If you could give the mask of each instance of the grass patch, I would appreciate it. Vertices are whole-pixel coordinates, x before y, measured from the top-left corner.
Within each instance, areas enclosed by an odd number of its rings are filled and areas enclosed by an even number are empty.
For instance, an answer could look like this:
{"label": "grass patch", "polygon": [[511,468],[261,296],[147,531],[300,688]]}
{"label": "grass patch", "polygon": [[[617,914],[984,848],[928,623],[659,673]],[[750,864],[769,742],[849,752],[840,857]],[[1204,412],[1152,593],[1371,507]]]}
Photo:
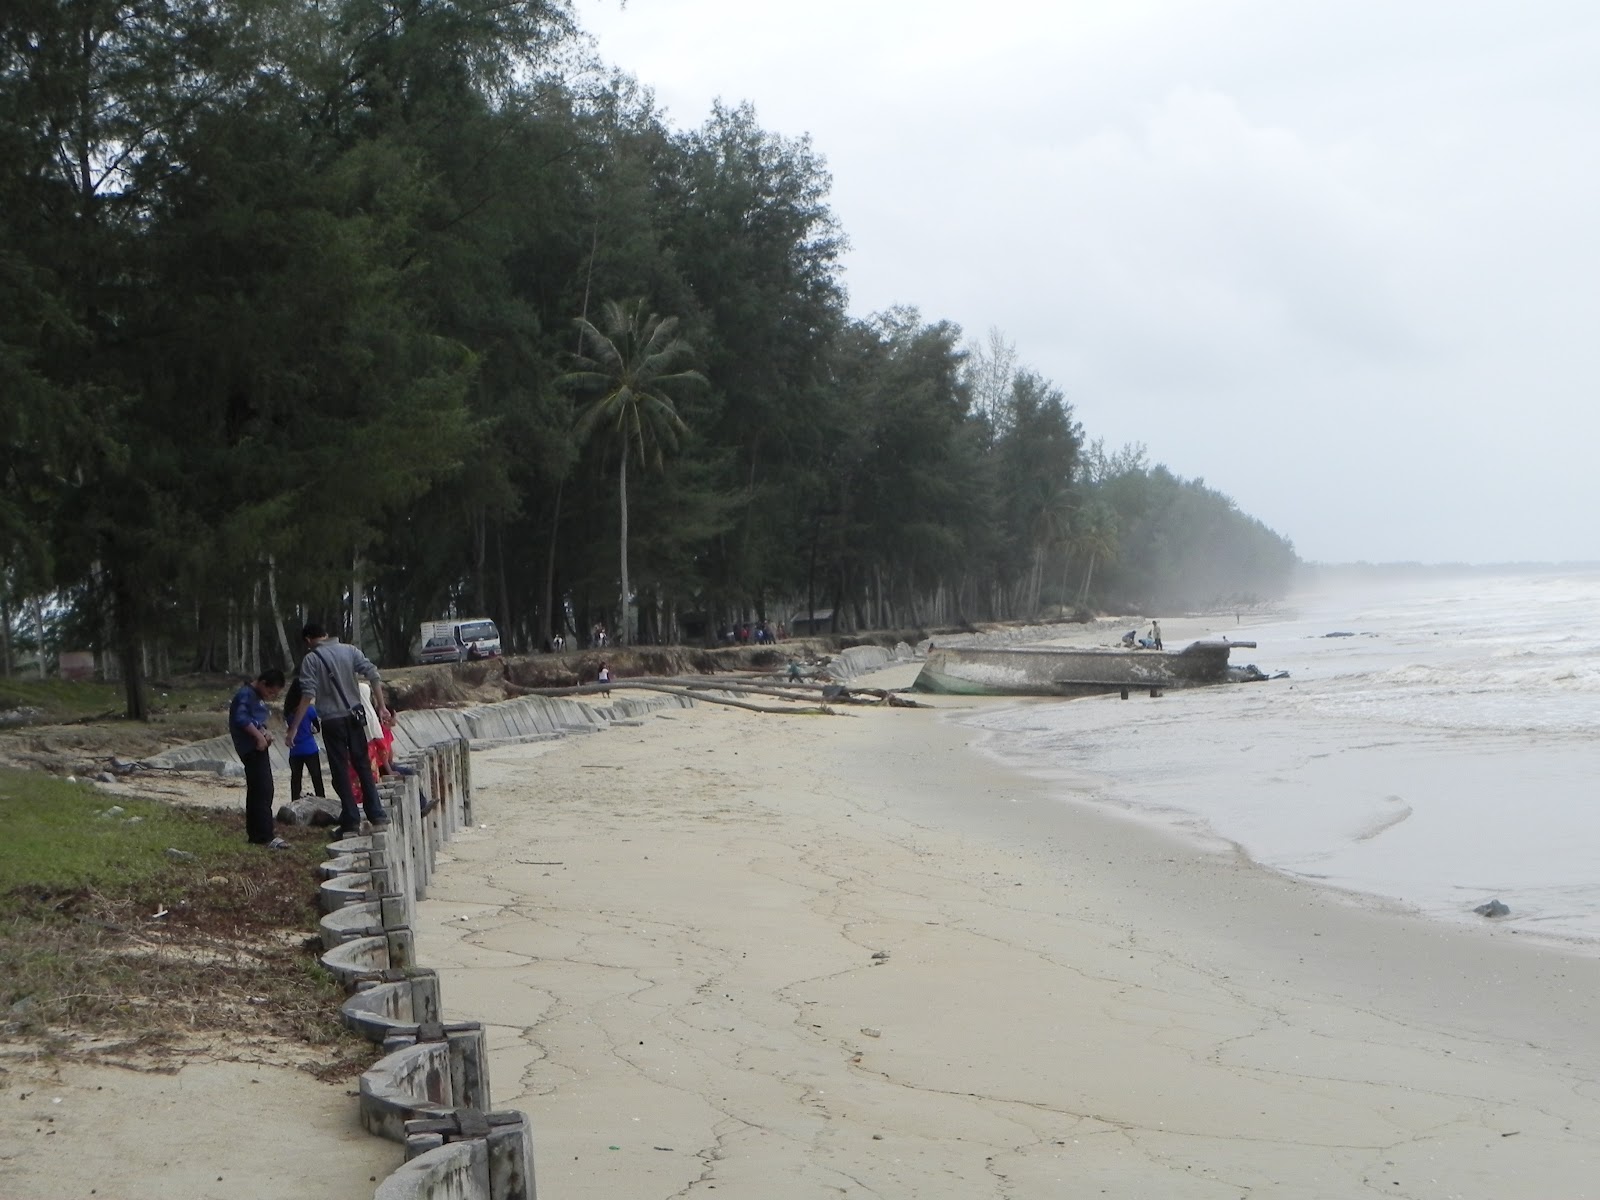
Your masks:
{"label": "grass patch", "polygon": [[170,848],[209,862],[239,851],[239,817],[232,817],[226,830],[207,814],[150,800],[112,798],[92,787],[30,772],[0,768],[0,827],[6,834],[0,841],[0,912],[6,911],[7,894],[25,886],[46,892],[81,887],[130,886],[165,871],[174,861],[165,852]]}
{"label": "grass patch", "polygon": [[[125,693],[121,684],[57,679],[30,680],[0,677],[0,712],[20,711],[41,722],[66,722],[121,714],[125,709]],[[161,713],[224,711],[238,681],[195,676],[171,683],[156,682],[149,685],[148,695],[152,712]]]}
{"label": "grass patch", "polygon": [[289,829],[290,851],[267,851],[245,842],[241,814],[171,807],[156,801],[121,800],[122,813],[104,817],[114,801],[92,788],[26,772],[0,769],[0,1038],[63,1052],[114,1041],[148,1050],[175,1045],[192,1035],[226,1031],[232,1039],[276,1036],[319,1048],[329,1077],[342,1077],[372,1061],[371,1048],[344,1031],[337,1014],[342,992],[317,962],[317,865],[324,857],[325,832]]}

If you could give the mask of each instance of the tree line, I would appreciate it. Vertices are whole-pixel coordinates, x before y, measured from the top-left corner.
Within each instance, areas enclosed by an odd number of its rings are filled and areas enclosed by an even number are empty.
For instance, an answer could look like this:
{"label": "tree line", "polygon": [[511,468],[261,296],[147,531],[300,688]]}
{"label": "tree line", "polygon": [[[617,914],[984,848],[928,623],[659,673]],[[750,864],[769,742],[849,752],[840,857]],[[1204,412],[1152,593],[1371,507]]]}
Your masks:
{"label": "tree line", "polygon": [[675,129],[639,83],[608,68],[560,0],[11,0],[0,18],[0,662],[47,644],[102,649],[118,664],[132,717],[146,714],[146,674],[292,662],[297,621],[311,614],[401,662],[422,619],[491,614],[514,650],[602,622],[624,637],[672,641],[734,621],[830,611],[838,629],[1034,616],[1050,606],[1176,606],[1280,590],[1295,562],[1292,546],[1200,483],[1088,442],[1065,397],[995,334],[981,344],[909,307],[852,318],[839,274],[846,236],[828,205],[829,173],[811,141],[763,130],[752,107],[717,105],[697,129]]}

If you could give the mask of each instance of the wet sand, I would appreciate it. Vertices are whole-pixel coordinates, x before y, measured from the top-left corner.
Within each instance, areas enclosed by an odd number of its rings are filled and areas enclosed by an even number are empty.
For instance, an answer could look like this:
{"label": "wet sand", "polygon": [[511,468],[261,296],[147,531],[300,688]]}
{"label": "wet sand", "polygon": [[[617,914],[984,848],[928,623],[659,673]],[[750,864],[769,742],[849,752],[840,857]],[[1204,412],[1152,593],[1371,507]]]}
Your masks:
{"label": "wet sand", "polygon": [[451,844],[420,918],[419,958],[441,968],[447,1012],[491,1026],[495,1104],[533,1117],[540,1199],[695,1196],[1060,1197],[1580,1197],[1600,1194],[1600,1054],[1593,1031],[1600,961],[1526,944],[1505,928],[1441,926],[1299,884],[1104,811],[1052,799],[1041,782],[986,760],[938,710],[856,710],[837,718],[774,717],[702,706],[560,743],[497,749],[474,755],[478,827]]}

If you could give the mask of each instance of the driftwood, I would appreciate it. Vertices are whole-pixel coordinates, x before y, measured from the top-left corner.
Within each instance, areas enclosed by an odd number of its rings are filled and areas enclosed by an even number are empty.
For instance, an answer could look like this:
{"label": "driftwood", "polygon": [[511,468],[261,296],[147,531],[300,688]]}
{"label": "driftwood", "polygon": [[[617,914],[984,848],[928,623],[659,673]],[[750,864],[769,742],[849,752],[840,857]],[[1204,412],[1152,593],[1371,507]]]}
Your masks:
{"label": "driftwood", "polygon": [[[561,688],[527,688],[507,683],[507,687],[520,695],[539,695],[552,697],[603,694],[615,689],[647,690],[681,696],[698,701],[732,707],[754,712],[771,714],[816,715],[837,715],[825,705],[802,708],[758,706],[724,697],[713,696],[697,690],[695,685],[681,685],[637,679],[611,681],[603,684],[593,683]],[[733,690],[717,684],[718,690]]]}
{"label": "driftwood", "polygon": [[891,707],[927,707],[896,692],[880,688],[859,688],[833,682],[787,681],[776,683],[748,681],[732,682],[725,676],[685,676],[661,681],[677,686],[699,686],[740,693],[760,694],[795,700],[809,700],[822,693],[830,703],[835,701],[856,704],[886,704]]}
{"label": "driftwood", "polygon": [[655,691],[755,712],[774,714],[834,715],[826,704],[798,708],[755,705],[722,696],[708,695],[705,689],[737,695],[769,696],[792,702],[813,702],[825,696],[828,703],[875,704],[893,707],[925,707],[894,692],[876,688],[853,689],[841,684],[756,682],[720,676],[650,677],[643,676],[564,687],[530,688],[503,681],[507,690],[517,695],[564,696],[588,696],[626,689]]}

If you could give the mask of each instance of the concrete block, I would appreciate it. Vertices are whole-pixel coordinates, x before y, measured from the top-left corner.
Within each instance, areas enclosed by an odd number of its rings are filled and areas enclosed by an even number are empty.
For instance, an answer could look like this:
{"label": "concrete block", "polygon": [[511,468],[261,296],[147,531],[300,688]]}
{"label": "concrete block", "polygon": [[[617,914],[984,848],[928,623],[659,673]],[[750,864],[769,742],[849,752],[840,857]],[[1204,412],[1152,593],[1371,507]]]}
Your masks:
{"label": "concrete block", "polygon": [[488,1143],[483,1141],[464,1141],[445,1144],[439,1135],[428,1135],[429,1147],[417,1157],[409,1159],[399,1168],[380,1182],[374,1194],[374,1200],[489,1200],[491,1192]]}

